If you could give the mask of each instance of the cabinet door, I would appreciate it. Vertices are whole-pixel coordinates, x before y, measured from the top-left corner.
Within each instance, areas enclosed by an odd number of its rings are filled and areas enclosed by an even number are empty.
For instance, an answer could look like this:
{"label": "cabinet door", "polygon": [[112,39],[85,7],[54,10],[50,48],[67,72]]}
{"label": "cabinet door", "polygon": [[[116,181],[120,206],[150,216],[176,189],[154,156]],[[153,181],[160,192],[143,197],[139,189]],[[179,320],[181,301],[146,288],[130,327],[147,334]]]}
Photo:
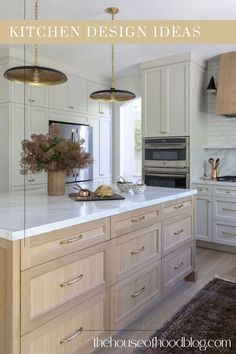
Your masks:
{"label": "cabinet door", "polygon": [[196,238],[199,240],[208,241],[212,241],[212,202],[211,197],[199,195],[198,196],[196,200]]}
{"label": "cabinet door", "polygon": [[26,89],[26,102],[27,104],[31,104],[33,106],[37,106],[48,107],[48,87],[46,86],[34,86],[28,85]]}
{"label": "cabinet door", "polygon": [[100,118],[98,117],[92,117],[90,121],[91,125],[93,128],[93,160],[94,158],[93,167],[93,179],[96,179],[100,177]]}
{"label": "cabinet door", "polygon": [[67,110],[68,108],[67,100],[67,96],[68,82],[62,84],[49,87],[49,108],[52,109]]}
{"label": "cabinet door", "polygon": [[166,95],[164,96],[165,106],[165,132],[169,135],[175,136],[176,135],[188,135],[189,131],[189,126],[188,122],[189,118],[189,110],[188,106],[189,98],[188,96],[189,88],[188,82],[189,74],[188,64],[184,64],[180,63],[182,64],[171,65],[165,68],[165,75]]}
{"label": "cabinet door", "polygon": [[[97,101],[93,99],[89,98],[89,110],[90,114],[96,115],[100,115],[100,102]],[[89,95],[93,92],[103,89],[100,84],[94,83],[90,83],[89,90]]]}
{"label": "cabinet door", "polygon": [[143,91],[143,132],[144,136],[148,137],[152,137],[159,136],[165,134],[164,115],[164,104],[163,100],[164,90],[164,73],[163,69],[155,68],[156,69],[144,70],[142,79]]}
{"label": "cabinet door", "polygon": [[10,178],[9,183],[10,187],[15,186],[24,186],[24,176],[20,172],[20,163],[22,148],[21,143],[24,138],[29,138],[29,120],[28,122],[29,114],[29,106],[24,107],[24,105],[16,104],[12,104],[10,107],[10,149],[10,162],[9,167],[10,171]]}
{"label": "cabinet door", "polygon": [[[48,112],[47,108],[33,107],[32,106],[30,110],[29,111],[30,116],[28,120],[30,125],[29,130],[30,128],[30,134],[28,135],[35,134],[46,134],[48,131]],[[30,185],[35,184],[39,184],[46,183],[47,179],[47,174],[44,172],[38,172],[40,173],[31,174],[28,179],[28,181]]]}
{"label": "cabinet door", "polygon": [[100,114],[110,117],[112,116],[112,108],[111,103],[104,102],[100,102]]}
{"label": "cabinet door", "polygon": [[87,113],[88,111],[88,82],[77,77],[69,76],[68,79],[68,109],[77,112]]}
{"label": "cabinet door", "polygon": [[103,177],[111,177],[112,173],[112,121],[113,120],[102,117],[100,121],[100,168],[99,175]]}

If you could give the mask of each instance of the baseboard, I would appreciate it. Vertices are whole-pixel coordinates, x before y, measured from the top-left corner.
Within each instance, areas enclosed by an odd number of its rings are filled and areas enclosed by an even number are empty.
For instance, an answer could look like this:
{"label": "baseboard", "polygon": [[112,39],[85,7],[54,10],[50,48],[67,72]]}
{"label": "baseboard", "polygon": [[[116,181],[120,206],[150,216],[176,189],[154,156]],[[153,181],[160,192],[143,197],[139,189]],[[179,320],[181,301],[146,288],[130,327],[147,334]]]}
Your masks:
{"label": "baseboard", "polygon": [[234,246],[223,245],[216,243],[204,241],[198,240],[197,239],[196,244],[197,246],[205,248],[212,249],[219,251],[229,252],[232,253],[236,253],[236,247]]}

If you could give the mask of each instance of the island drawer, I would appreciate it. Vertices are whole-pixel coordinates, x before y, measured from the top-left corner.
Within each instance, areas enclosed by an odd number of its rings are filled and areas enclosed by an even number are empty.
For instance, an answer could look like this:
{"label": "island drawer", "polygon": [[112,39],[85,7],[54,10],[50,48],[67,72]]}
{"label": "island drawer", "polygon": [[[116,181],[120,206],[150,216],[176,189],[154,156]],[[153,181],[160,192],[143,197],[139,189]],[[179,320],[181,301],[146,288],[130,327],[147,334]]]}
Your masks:
{"label": "island drawer", "polygon": [[147,265],[157,260],[161,257],[161,224],[159,223],[147,227],[143,229],[137,230],[133,232],[126,235],[115,238],[111,240],[112,254],[112,282],[113,284],[120,281],[133,273],[137,272],[138,270],[142,269]]}
{"label": "island drawer", "polygon": [[213,225],[213,242],[220,243],[231,246],[236,246],[236,223],[220,221],[218,220],[214,220]]}
{"label": "island drawer", "polygon": [[167,256],[162,259],[163,275],[163,281],[164,291],[168,290],[172,287],[179,281],[192,272],[194,268],[195,258],[194,247],[194,242],[192,242],[174,252]]}
{"label": "island drawer", "polygon": [[139,315],[145,307],[149,305],[154,301],[161,296],[161,260],[152,264],[140,271],[120,282],[111,287],[111,325],[112,329],[117,330],[122,328],[129,322]]}
{"label": "island drawer", "polygon": [[107,242],[76,253],[75,253],[33,268],[26,270],[21,273],[21,296],[22,318],[21,324],[22,334],[24,334],[72,307],[76,301],[84,301],[89,298],[104,290],[110,283],[108,278],[109,274],[109,270],[106,263],[108,244]]}
{"label": "island drawer", "polygon": [[32,331],[21,338],[21,353],[28,354],[67,354],[76,353],[85,354],[90,353],[94,349],[93,342],[93,337],[105,338],[109,332],[109,318],[108,314],[109,298],[107,292],[103,292],[98,295],[90,299],[82,304],[78,304],[77,306],[42,326]]}
{"label": "island drawer", "polygon": [[168,202],[163,205],[162,218],[164,219],[176,216],[182,213],[183,212],[191,211],[194,207],[194,198],[190,197],[186,197],[188,198],[182,198],[174,201]]}
{"label": "island drawer", "polygon": [[236,199],[229,199],[217,197],[214,197],[213,200],[213,212],[214,218],[218,218],[234,222],[236,221]]}
{"label": "island drawer", "polygon": [[148,226],[156,223],[160,221],[161,217],[161,205],[156,205],[154,206],[139,209],[129,212],[122,213],[111,217],[111,237],[114,238],[131,232]]}
{"label": "island drawer", "polygon": [[194,222],[193,213],[186,212],[181,214],[182,215],[168,219],[163,221],[163,237],[162,242],[163,250],[163,254],[166,255],[168,254],[185,243],[191,241],[194,237]]}
{"label": "island drawer", "polygon": [[49,261],[86,248],[110,239],[110,218],[102,218],[94,221],[46,233],[38,236],[34,236],[21,241],[21,269],[24,270],[29,268]]}

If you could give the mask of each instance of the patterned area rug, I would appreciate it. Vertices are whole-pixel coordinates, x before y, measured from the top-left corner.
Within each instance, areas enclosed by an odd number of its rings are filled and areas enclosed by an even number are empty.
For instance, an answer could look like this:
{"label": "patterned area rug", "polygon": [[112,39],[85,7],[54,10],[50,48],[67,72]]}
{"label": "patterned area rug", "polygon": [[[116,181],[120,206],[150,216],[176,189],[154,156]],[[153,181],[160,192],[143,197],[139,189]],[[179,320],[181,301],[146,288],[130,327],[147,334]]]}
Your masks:
{"label": "patterned area rug", "polygon": [[[156,354],[192,354],[205,353],[209,354],[232,353],[236,353],[236,283],[231,282],[216,278],[209,283],[187,304],[182,308],[159,330],[150,338],[156,347],[151,348],[143,348],[135,351],[135,353]],[[180,346],[180,338],[183,338],[195,340],[194,346],[190,347],[178,348],[175,344],[173,340],[178,341]],[[223,340],[231,339],[231,347],[214,347],[220,345],[219,340]],[[214,343],[210,341],[211,348],[208,347],[204,349],[206,343],[202,340],[208,341],[211,340],[218,341]],[[202,348],[199,347],[197,341],[202,343]],[[160,347],[160,341],[163,341],[163,346]],[[167,345],[167,340],[173,348]]]}

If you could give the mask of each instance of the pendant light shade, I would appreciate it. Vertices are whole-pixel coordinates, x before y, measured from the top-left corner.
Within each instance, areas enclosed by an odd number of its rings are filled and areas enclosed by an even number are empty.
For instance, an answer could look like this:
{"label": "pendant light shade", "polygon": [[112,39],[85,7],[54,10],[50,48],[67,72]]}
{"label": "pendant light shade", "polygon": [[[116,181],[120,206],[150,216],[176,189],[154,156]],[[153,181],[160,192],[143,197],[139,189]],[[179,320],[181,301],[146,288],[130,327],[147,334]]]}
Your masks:
{"label": "pendant light shade", "polygon": [[[112,85],[110,89],[108,89],[96,91],[90,94],[90,98],[98,101],[109,102],[123,102],[131,100],[132,100],[137,97],[136,96],[135,94],[129,91],[117,89],[115,87],[115,51],[114,44],[112,44]],[[106,12],[112,15],[112,22],[114,19],[114,15],[118,13],[119,9],[115,7],[111,7],[106,9]]]}
{"label": "pendant light shade", "polygon": [[[67,78],[65,74],[55,69],[46,67],[40,66],[38,60],[38,47],[36,43],[34,53],[34,64],[31,66],[18,66],[7,69],[4,73],[5,78],[16,83],[25,83],[31,85],[38,86],[51,85],[55,85],[63,83],[67,81]],[[35,20],[38,20],[38,0],[35,0]]]}
{"label": "pendant light shade", "polygon": [[90,97],[91,98],[98,101],[115,102],[122,102],[131,100],[135,98],[136,98],[135,94],[129,91],[116,89],[115,88],[111,88],[111,89],[96,91],[91,94]]}
{"label": "pendant light shade", "polygon": [[9,80],[18,83],[25,83],[31,85],[37,86],[50,85],[55,85],[63,83],[67,81],[66,75],[59,71],[54,69],[35,65],[32,66],[21,66],[13,67],[5,71],[4,77]]}

